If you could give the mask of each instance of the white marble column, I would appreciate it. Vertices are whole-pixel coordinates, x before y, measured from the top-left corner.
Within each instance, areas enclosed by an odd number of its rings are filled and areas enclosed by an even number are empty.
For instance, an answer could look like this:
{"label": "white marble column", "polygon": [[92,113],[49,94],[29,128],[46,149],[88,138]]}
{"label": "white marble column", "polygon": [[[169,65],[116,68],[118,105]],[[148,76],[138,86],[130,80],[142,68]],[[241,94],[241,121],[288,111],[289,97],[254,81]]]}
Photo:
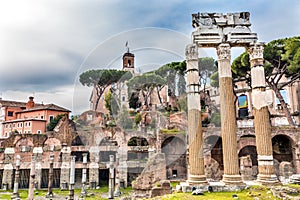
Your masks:
{"label": "white marble column", "polygon": [[273,185],[279,183],[275,173],[273,158],[273,154],[271,133],[271,129],[270,118],[268,108],[269,103],[268,98],[266,91],[265,79],[264,66],[264,62],[263,53],[264,49],[263,44],[259,43],[255,43],[248,48],[249,58],[250,58],[251,70],[252,99],[254,121],[256,140],[256,145],[258,157],[258,171],[257,182],[258,182],[264,185]]}
{"label": "white marble column", "polygon": [[188,116],[188,125],[189,159],[189,164],[188,185],[206,185],[207,182],[204,170],[203,142],[203,134],[201,116],[200,93],[199,77],[198,70],[198,49],[195,44],[191,44],[186,47],[187,77],[187,86]]}
{"label": "white marble column", "polygon": [[235,97],[233,91],[232,76],[230,60],[231,60],[231,49],[230,44],[224,43],[217,46],[218,63],[219,81],[220,103],[221,124],[222,138],[223,157],[224,167],[224,172],[222,181],[227,185],[239,185],[243,184],[239,171],[237,139],[237,131],[236,116],[234,100]]}

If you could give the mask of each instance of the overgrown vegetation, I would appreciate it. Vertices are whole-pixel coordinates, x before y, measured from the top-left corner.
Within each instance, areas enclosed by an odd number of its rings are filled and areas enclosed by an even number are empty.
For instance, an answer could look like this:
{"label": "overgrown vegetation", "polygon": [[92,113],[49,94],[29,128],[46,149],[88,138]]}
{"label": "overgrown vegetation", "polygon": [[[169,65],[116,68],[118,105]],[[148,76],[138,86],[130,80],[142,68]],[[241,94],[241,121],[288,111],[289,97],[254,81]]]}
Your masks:
{"label": "overgrown vegetation", "polygon": [[65,116],[65,114],[60,114],[58,115],[52,120],[48,123],[46,127],[47,131],[53,131],[53,130],[63,116]]}

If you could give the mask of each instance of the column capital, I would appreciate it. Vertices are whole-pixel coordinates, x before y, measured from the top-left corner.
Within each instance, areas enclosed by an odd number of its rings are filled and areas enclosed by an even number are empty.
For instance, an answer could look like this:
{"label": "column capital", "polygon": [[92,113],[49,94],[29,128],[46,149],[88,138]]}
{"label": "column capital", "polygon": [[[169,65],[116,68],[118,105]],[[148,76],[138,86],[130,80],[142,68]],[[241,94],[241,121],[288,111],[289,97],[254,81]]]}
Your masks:
{"label": "column capital", "polygon": [[248,50],[247,48],[249,55],[249,57],[250,61],[256,59],[263,59],[264,45],[263,43],[253,43],[255,44],[251,44],[249,48],[248,46]]}
{"label": "column capital", "polygon": [[220,44],[217,48],[218,61],[219,60],[223,60],[225,59],[230,60],[231,58],[231,48],[229,44],[227,43],[224,43]]}
{"label": "column capital", "polygon": [[186,46],[185,55],[186,55],[186,59],[187,61],[190,60],[198,60],[198,48],[196,44],[190,44]]}

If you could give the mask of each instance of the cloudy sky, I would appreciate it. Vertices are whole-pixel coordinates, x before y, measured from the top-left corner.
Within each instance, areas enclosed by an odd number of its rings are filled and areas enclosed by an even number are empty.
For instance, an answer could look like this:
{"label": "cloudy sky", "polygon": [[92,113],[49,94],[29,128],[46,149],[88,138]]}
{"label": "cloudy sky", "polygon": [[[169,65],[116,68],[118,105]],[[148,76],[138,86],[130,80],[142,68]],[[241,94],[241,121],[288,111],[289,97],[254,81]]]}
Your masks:
{"label": "cloudy sky", "polygon": [[[34,95],[36,102],[53,103],[72,110],[75,115],[89,109],[89,102],[90,88],[81,86],[78,80],[80,73],[89,69],[106,68],[112,68],[121,69],[121,55],[126,51],[125,44],[128,40],[129,47],[136,57],[136,68],[143,71],[158,67],[172,61],[180,61],[184,59],[184,48],[190,41],[190,36],[193,29],[191,25],[191,14],[199,12],[218,12],[223,13],[247,11],[251,13],[251,31],[258,33],[259,41],[268,42],[275,39],[300,35],[300,5],[299,0],[291,0],[287,1],[279,0],[254,0],[250,1],[236,0],[192,0],[188,1],[180,0],[126,0],[38,0],[2,0],[0,4],[0,96],[4,99],[23,101],[27,101],[29,96]],[[215,50],[205,49],[200,52],[201,56],[215,56]],[[232,53],[238,56],[239,49]]]}

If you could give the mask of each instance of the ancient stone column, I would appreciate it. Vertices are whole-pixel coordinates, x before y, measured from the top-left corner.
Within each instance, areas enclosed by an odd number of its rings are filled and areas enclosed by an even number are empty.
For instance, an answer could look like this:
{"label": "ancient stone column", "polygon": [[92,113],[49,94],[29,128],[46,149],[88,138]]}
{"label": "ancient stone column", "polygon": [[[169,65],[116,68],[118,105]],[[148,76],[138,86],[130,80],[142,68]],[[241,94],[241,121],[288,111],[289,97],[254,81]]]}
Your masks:
{"label": "ancient stone column", "polygon": [[119,156],[120,155],[116,154],[116,159],[115,170],[116,168],[115,173],[115,187],[114,196],[116,197],[120,196],[121,192],[120,194],[120,184],[119,169]]}
{"label": "ancient stone column", "polygon": [[114,159],[114,155],[110,155],[109,158],[109,162],[108,166],[109,170],[109,186],[108,199],[114,199],[114,183],[115,171],[114,173],[115,168]]}
{"label": "ancient stone column", "polygon": [[187,87],[188,93],[187,92],[188,105],[188,131],[189,153],[189,166],[188,183],[191,185],[202,185],[207,184],[206,178],[204,170],[203,142],[203,135],[201,117],[200,92],[199,78],[198,69],[198,47],[194,44],[186,46],[187,77]]}
{"label": "ancient stone column", "polygon": [[11,199],[20,199],[19,193],[18,190],[20,175],[20,170],[19,172],[20,166],[20,155],[17,155],[16,158],[16,165],[15,176],[14,183],[13,194]]}
{"label": "ancient stone column", "polygon": [[36,159],[34,155],[33,154],[31,161],[30,179],[29,184],[28,199],[29,200],[33,200],[34,198],[34,192],[35,184],[36,168],[35,170]]}
{"label": "ancient stone column", "polygon": [[53,197],[52,185],[53,183],[53,169],[54,159],[54,155],[52,154],[50,155],[49,164],[49,171],[48,186],[48,192],[46,196],[48,198]]}
{"label": "ancient stone column", "polygon": [[70,178],[69,193],[69,200],[74,200],[74,193],[75,177],[75,160],[76,156],[71,156],[70,172]]}
{"label": "ancient stone column", "polygon": [[278,180],[275,174],[274,168],[273,157],[272,143],[271,136],[271,127],[269,114],[268,107],[269,103],[268,98],[266,93],[265,78],[263,63],[264,61],[263,56],[263,52],[264,48],[262,43],[255,43],[248,48],[249,55],[250,59],[251,69],[252,100],[254,120],[255,131],[256,137],[256,145],[258,156],[258,171],[257,182],[258,182],[264,185],[270,185],[278,183]]}
{"label": "ancient stone column", "polygon": [[223,182],[227,185],[239,185],[243,184],[241,177],[239,173],[238,153],[237,142],[237,134],[236,115],[234,101],[235,97],[233,92],[233,88],[231,68],[230,62],[231,58],[231,49],[229,44],[224,43],[217,46],[218,63],[219,81],[220,103],[221,124],[222,138],[223,155],[224,169]]}
{"label": "ancient stone column", "polygon": [[84,197],[87,195],[86,187],[87,175],[87,155],[89,154],[85,153],[81,155],[83,155],[83,162],[82,177],[82,186],[81,195],[79,196]]}

